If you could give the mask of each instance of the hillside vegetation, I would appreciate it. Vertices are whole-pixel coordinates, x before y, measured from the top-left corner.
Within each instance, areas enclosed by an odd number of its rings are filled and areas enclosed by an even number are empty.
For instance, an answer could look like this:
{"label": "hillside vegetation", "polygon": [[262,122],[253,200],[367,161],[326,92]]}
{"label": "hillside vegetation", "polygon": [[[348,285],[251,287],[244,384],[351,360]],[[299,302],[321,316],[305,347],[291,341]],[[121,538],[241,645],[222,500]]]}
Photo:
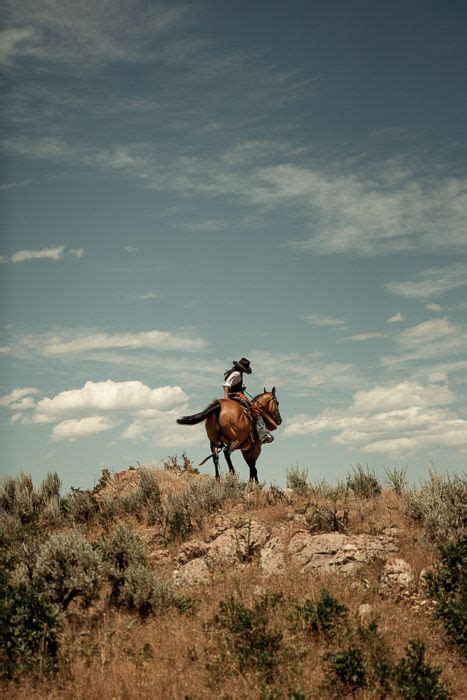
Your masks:
{"label": "hillside vegetation", "polygon": [[465,530],[467,483],[460,476],[441,476],[431,470],[420,487],[408,488],[404,470],[388,469],[383,484],[370,469],[357,465],[340,484],[313,483],[303,469],[287,471],[287,488],[254,486],[228,476],[218,481],[196,472],[186,454],[168,459],[159,469],[140,467],[117,473],[105,470],[93,490],[74,488],[62,496],[59,477],[52,473],[36,488],[27,474],[5,479],[0,489],[1,553],[0,594],[0,692],[7,698],[186,698],[371,698],[462,698],[467,692],[464,661],[467,654],[466,619],[467,540]]}

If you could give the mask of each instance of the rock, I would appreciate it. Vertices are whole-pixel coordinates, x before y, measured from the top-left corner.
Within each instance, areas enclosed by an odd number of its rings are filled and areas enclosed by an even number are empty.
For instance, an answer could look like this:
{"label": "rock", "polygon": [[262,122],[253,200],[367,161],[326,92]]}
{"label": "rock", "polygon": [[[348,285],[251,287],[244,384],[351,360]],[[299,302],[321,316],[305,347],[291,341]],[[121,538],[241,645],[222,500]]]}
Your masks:
{"label": "rock", "polygon": [[159,550],[154,550],[150,553],[148,558],[152,564],[164,565],[170,561],[171,557],[170,553],[165,549],[157,549]]}
{"label": "rock", "polygon": [[350,573],[355,571],[358,567],[376,557],[385,559],[398,550],[393,539],[388,536],[374,536],[364,534],[356,536],[349,536],[339,533],[331,533],[312,535],[306,531],[299,531],[290,540],[288,550],[292,560],[302,571],[319,570],[325,572],[335,572]]}
{"label": "rock", "polygon": [[279,538],[274,537],[261,549],[259,566],[261,574],[266,577],[282,573],[285,567],[285,560],[283,552],[283,544]]}
{"label": "rock", "polygon": [[358,616],[362,621],[370,618],[372,614],[373,610],[371,605],[367,603],[364,603],[359,606],[358,611]]}
{"label": "rock", "polygon": [[252,520],[239,523],[236,527],[232,527],[225,531],[209,544],[208,549],[207,557],[213,564],[220,561],[229,562],[240,562],[249,560],[252,556],[259,552],[270,536],[270,531],[256,521]]}
{"label": "rock", "polygon": [[173,572],[173,580],[176,585],[181,586],[185,586],[197,584],[208,583],[211,581],[211,573],[204,558],[201,557],[190,561]]}
{"label": "rock", "polygon": [[192,560],[200,557],[206,554],[208,549],[208,545],[201,541],[192,541],[186,543],[182,545],[179,551],[177,558],[178,563],[185,564]]}
{"label": "rock", "polygon": [[391,591],[398,592],[403,592],[410,588],[414,583],[413,570],[409,563],[402,559],[396,558],[392,558],[385,563],[380,579],[380,591],[390,593]]}

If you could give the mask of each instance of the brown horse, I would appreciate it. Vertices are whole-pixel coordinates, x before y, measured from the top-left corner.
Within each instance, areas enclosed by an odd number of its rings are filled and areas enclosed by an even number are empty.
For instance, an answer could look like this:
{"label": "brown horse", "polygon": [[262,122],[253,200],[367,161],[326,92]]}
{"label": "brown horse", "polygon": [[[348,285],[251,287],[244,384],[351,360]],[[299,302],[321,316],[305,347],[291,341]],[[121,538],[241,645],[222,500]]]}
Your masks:
{"label": "brown horse", "polygon": [[[214,462],[216,479],[219,479],[219,451],[223,449],[230,473],[236,474],[230,456],[234,450],[241,450],[250,471],[250,481],[258,482],[256,462],[261,452],[262,444],[252,424],[248,411],[239,401],[232,399],[216,399],[205,409],[199,413],[178,419],[177,423],[185,425],[192,425],[197,424],[204,420],[207,434],[210,441],[211,453],[201,464],[211,458]],[[252,399],[252,413],[258,412],[263,418],[268,430],[275,430],[282,420],[279,410],[279,403],[276,396],[275,387],[271,391],[260,394]]]}

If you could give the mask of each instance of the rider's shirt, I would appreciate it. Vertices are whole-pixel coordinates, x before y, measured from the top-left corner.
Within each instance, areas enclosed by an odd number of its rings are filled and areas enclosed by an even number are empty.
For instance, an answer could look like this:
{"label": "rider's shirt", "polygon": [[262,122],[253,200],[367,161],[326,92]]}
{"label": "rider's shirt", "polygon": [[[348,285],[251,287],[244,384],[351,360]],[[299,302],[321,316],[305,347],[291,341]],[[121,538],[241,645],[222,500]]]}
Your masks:
{"label": "rider's shirt", "polygon": [[225,375],[224,387],[229,387],[229,393],[235,393],[242,392],[245,388],[243,384],[243,377],[242,373],[235,369],[233,369]]}

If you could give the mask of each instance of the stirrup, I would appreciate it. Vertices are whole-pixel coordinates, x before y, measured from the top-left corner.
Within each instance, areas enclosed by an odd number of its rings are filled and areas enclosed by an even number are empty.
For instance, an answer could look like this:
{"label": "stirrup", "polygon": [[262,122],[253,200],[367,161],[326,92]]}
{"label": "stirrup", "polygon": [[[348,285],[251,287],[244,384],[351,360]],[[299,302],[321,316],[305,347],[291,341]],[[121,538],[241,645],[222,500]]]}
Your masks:
{"label": "stirrup", "polygon": [[271,443],[274,441],[274,437],[272,434],[268,433],[261,439],[262,444],[263,443]]}

